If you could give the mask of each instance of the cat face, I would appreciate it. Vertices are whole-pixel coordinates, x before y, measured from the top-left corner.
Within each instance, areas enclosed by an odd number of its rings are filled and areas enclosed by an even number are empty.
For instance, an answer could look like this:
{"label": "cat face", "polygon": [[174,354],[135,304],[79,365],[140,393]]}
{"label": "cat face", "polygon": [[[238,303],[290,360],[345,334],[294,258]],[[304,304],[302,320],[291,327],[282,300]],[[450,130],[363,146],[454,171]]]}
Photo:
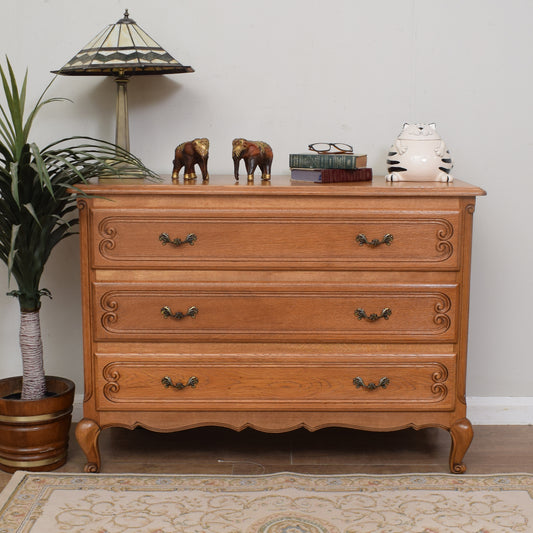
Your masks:
{"label": "cat face", "polygon": [[398,138],[406,140],[436,140],[440,139],[440,135],[437,132],[435,123],[426,124],[424,123],[405,123],[401,132]]}

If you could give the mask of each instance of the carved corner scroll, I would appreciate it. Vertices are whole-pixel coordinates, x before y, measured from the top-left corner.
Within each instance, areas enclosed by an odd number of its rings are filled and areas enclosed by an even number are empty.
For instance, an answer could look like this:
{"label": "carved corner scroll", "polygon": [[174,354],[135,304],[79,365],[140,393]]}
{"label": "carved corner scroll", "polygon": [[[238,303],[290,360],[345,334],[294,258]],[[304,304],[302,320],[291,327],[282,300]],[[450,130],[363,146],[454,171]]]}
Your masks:
{"label": "carved corner scroll", "polygon": [[448,393],[448,389],[445,383],[448,379],[448,371],[446,367],[442,364],[438,364],[439,369],[433,373],[432,377],[433,383],[431,389],[432,393],[436,395],[435,401],[442,401],[446,397]]}
{"label": "carved corner scroll", "polygon": [[434,306],[435,315],[433,319],[434,323],[440,327],[442,332],[446,331],[450,328],[451,324],[451,319],[448,313],[450,312],[452,304],[450,298],[446,295],[442,293],[436,294],[437,300]]}
{"label": "carved corner scroll", "polygon": [[445,260],[449,258],[453,255],[453,244],[451,243],[451,239],[454,233],[454,229],[452,224],[448,220],[444,219],[437,219],[435,222],[441,226],[436,233],[437,240],[436,247],[437,252],[442,255],[442,260]]}
{"label": "carved corner scroll", "polygon": [[98,233],[101,235],[102,239],[99,244],[99,251],[101,255],[105,256],[107,251],[115,250],[116,244],[116,239],[118,232],[116,228],[112,224],[113,218],[104,218],[100,223],[98,227]]}
{"label": "carved corner scroll", "polygon": [[118,319],[117,312],[119,308],[119,304],[116,300],[116,294],[113,292],[108,292],[103,295],[100,301],[101,308],[104,312],[101,317],[101,323],[103,328],[111,333],[113,331],[112,324],[116,323]]}
{"label": "carved corner scroll", "polygon": [[103,370],[103,376],[107,383],[105,384],[103,389],[104,395],[108,400],[113,401],[113,396],[120,392],[120,387],[119,382],[120,378],[120,374],[115,364],[111,364],[106,366]]}

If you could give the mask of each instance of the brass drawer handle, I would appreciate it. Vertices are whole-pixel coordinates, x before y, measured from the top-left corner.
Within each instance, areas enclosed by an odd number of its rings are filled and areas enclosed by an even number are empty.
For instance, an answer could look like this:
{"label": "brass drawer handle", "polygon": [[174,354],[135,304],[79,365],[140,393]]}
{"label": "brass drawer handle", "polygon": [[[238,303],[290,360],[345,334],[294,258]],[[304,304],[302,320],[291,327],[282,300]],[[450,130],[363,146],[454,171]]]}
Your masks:
{"label": "brass drawer handle", "polygon": [[181,382],[173,383],[171,377],[165,376],[160,382],[167,388],[171,387],[176,389],[181,390],[187,387],[195,388],[199,381],[197,377],[193,376],[189,378],[186,384],[184,384]]}
{"label": "brass drawer handle", "polygon": [[363,308],[357,308],[354,313],[356,317],[360,320],[364,318],[369,321],[376,321],[381,318],[388,320],[392,313],[392,310],[389,308],[384,308],[380,314],[373,313],[368,316]]}
{"label": "brass drawer handle", "polygon": [[353,379],[353,384],[358,388],[365,388],[368,390],[374,390],[380,387],[384,389],[389,385],[390,381],[388,377],[382,377],[379,381],[377,385],[372,382],[367,385],[365,385],[364,381],[361,377],[357,377]]}
{"label": "brass drawer handle", "polygon": [[187,243],[193,245],[197,238],[196,234],[188,234],[186,238],[183,240],[176,238],[172,240],[167,233],[160,233],[159,240],[161,241],[162,245],[171,244],[177,247]]}
{"label": "brass drawer handle", "polygon": [[374,248],[382,244],[390,246],[393,240],[393,234],[386,234],[381,241],[378,239],[374,239],[369,241],[365,235],[361,233],[356,237],[356,241],[358,242],[360,246],[367,245]]}
{"label": "brass drawer handle", "polygon": [[197,307],[193,306],[188,309],[186,313],[179,312],[173,313],[171,309],[167,306],[161,307],[161,313],[165,319],[169,317],[180,320],[188,316],[195,318],[199,311]]}

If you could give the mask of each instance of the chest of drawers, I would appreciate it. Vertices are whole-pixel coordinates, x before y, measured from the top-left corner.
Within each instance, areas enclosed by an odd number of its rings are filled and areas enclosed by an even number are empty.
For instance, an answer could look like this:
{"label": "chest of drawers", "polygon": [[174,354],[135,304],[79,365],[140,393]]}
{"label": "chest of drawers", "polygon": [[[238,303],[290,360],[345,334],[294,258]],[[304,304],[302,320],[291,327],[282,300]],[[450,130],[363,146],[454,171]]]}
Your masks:
{"label": "chest of drawers", "polygon": [[141,183],[125,184],[115,182],[82,186],[91,197],[79,199],[81,250],[85,385],[84,417],[77,425],[76,436],[87,457],[86,472],[99,471],[101,460],[97,441],[102,429],[113,426],[169,432],[206,425],[218,425],[240,430],[248,426],[269,433],[304,427],[312,431],[332,425],[378,431],[438,426],[451,433],[450,471],[464,473],[463,457],[472,439],[472,426],[466,417],[465,384],[472,221],[476,197],[485,191],[465,183],[387,183],[380,177],[371,182],[327,185],[291,183],[288,178],[273,178],[270,183],[236,184],[230,176],[214,177],[206,184]]}

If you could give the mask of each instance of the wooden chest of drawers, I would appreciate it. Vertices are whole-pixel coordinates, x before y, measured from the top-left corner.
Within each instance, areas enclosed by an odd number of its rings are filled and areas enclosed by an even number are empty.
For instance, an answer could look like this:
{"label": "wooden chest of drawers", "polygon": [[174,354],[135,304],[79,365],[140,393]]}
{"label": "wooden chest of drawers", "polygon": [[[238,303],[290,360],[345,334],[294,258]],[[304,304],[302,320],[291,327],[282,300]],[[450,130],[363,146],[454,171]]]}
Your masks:
{"label": "wooden chest of drawers", "polygon": [[267,432],[340,426],[379,431],[437,426],[451,431],[450,470],[464,473],[463,457],[472,439],[472,426],[466,417],[465,384],[472,219],[476,197],[485,192],[465,183],[387,183],[380,177],[371,182],[329,185],[290,183],[288,178],[273,178],[271,183],[236,184],[231,177],[212,177],[208,184],[137,183],[123,184],[116,182],[83,186],[92,197],[79,199],[82,270],[85,386],[84,417],[77,427],[77,438],[88,459],[86,471],[100,470],[98,435],[109,426],[144,427],[154,431],[173,431],[205,425],[218,425],[240,430],[248,426]]}

